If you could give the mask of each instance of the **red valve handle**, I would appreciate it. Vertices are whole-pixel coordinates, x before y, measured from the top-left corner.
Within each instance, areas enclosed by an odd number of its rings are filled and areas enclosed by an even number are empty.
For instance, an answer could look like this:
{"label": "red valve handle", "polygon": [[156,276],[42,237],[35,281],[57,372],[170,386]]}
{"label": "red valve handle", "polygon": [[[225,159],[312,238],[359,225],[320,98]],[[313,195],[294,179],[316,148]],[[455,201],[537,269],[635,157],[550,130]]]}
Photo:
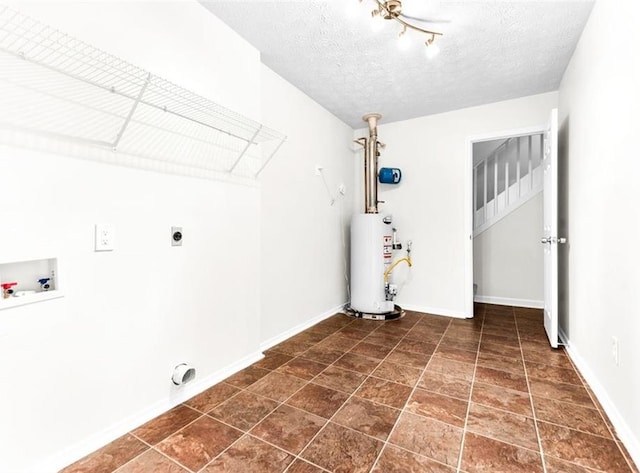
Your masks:
{"label": "red valve handle", "polygon": [[17,282],[12,282],[10,283],[2,283],[1,285],[3,290],[5,290],[9,289],[14,286],[17,285]]}

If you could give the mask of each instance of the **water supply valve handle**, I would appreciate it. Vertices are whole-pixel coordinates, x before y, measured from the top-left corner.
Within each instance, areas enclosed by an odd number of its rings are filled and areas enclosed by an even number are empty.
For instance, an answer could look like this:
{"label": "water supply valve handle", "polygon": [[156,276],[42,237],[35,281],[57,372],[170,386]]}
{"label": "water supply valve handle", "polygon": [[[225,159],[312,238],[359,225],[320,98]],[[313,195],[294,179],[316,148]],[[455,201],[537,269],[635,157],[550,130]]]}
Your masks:
{"label": "water supply valve handle", "polygon": [[43,291],[48,291],[50,288],[50,283],[49,285],[50,278],[42,278],[38,280],[38,281]]}
{"label": "water supply valve handle", "polygon": [[13,295],[14,291],[12,287],[17,285],[17,282],[10,282],[8,283],[2,283],[1,285],[3,292],[3,298],[7,299]]}

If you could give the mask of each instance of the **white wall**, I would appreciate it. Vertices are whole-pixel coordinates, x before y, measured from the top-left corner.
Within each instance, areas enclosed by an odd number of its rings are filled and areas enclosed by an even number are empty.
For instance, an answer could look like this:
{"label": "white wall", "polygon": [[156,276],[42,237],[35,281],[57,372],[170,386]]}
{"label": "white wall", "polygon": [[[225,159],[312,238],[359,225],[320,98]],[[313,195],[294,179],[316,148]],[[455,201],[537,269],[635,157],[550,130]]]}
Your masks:
{"label": "white wall", "polygon": [[[260,188],[116,167],[57,155],[1,146],[0,151],[0,197],[3,203],[3,230],[0,234],[0,262],[51,256],[59,258],[59,276],[66,298],[0,311],[0,365],[3,371],[0,411],[0,472],[53,471],[181,400],[181,392],[172,388],[170,377],[175,364],[189,360],[198,370],[199,389],[260,354]],[[197,3],[71,3],[39,5],[27,3],[20,6],[23,11],[167,78],[254,117],[260,118],[260,54]],[[112,223],[117,231],[117,249],[110,253],[93,253],[93,226],[97,223]],[[168,231],[173,224],[184,227],[184,247],[171,248]]]}
{"label": "white wall", "polygon": [[[378,128],[379,139],[387,145],[380,160],[380,166],[401,167],[403,172],[403,182],[395,187],[381,185],[379,199],[388,202],[380,206],[380,213],[392,213],[401,240],[413,239],[414,245],[413,251],[414,267],[409,271],[403,268],[398,270],[397,278],[404,286],[398,298],[399,303],[408,308],[447,315],[465,316],[465,255],[463,250],[470,238],[465,228],[466,208],[472,204],[466,201],[465,188],[470,170],[465,162],[468,158],[466,140],[471,136],[544,125],[548,120],[549,111],[557,105],[557,92],[538,95],[399,122],[384,124],[384,118]],[[362,176],[360,169],[356,175],[357,198],[361,193],[360,189]],[[355,136],[365,136],[365,130],[357,130]],[[356,209],[362,206],[360,197]]]}
{"label": "white wall", "polygon": [[[640,4],[635,0],[599,0],[596,5],[562,81],[560,91],[560,118],[562,142],[561,168],[566,171],[565,190],[566,208],[562,220],[568,239],[566,281],[568,298],[565,302],[562,327],[569,339],[574,356],[581,362],[581,368],[601,400],[636,462],[640,465],[640,410],[637,403],[640,398],[640,316],[640,300],[637,295],[640,284],[640,222],[636,205],[640,200],[640,164],[637,151],[640,68],[640,58],[628,48],[640,44],[640,30],[628,26],[640,22]],[[611,356],[611,336],[619,339],[620,364],[616,367]]]}
{"label": "white wall", "polygon": [[[353,208],[353,154],[350,149],[353,130],[265,66],[262,66],[262,106],[264,123],[288,135],[288,140],[261,176],[262,203],[261,228],[262,234],[261,339],[266,346],[309,323],[316,317],[331,311],[348,301],[345,277],[345,263],[349,250],[348,222]],[[321,164],[328,191],[322,178],[315,173],[316,164]],[[338,191],[339,184],[345,184],[346,193],[343,197]]]}
{"label": "white wall", "polygon": [[486,302],[533,307],[540,307],[544,300],[543,281],[543,253],[540,239],[543,223],[543,195],[542,191],[530,200],[474,238],[473,248],[474,264],[474,283],[478,284],[477,299]]}

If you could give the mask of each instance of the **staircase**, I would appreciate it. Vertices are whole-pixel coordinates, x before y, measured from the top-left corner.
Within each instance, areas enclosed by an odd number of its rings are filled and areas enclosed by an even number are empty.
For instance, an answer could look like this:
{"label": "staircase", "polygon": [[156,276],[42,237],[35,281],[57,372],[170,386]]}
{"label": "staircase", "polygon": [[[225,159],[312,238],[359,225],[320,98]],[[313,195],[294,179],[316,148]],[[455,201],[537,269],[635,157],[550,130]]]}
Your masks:
{"label": "staircase", "polygon": [[486,230],[501,219],[542,191],[543,181],[543,173],[542,164],[544,140],[542,134],[513,137],[497,143],[497,148],[479,162],[474,162],[473,175],[474,237]]}

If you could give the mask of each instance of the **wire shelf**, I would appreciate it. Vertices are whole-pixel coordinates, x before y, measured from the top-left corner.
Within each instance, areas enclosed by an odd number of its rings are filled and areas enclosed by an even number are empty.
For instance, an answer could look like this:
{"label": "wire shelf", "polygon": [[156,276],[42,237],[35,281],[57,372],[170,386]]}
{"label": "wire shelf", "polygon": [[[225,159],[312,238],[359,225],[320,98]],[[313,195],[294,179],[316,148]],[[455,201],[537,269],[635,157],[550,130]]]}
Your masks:
{"label": "wire shelf", "polygon": [[286,139],[285,135],[153,74],[5,6],[0,7],[0,127],[33,132],[56,138],[70,139],[181,168],[203,169],[210,175],[228,174],[246,178],[256,178]]}

